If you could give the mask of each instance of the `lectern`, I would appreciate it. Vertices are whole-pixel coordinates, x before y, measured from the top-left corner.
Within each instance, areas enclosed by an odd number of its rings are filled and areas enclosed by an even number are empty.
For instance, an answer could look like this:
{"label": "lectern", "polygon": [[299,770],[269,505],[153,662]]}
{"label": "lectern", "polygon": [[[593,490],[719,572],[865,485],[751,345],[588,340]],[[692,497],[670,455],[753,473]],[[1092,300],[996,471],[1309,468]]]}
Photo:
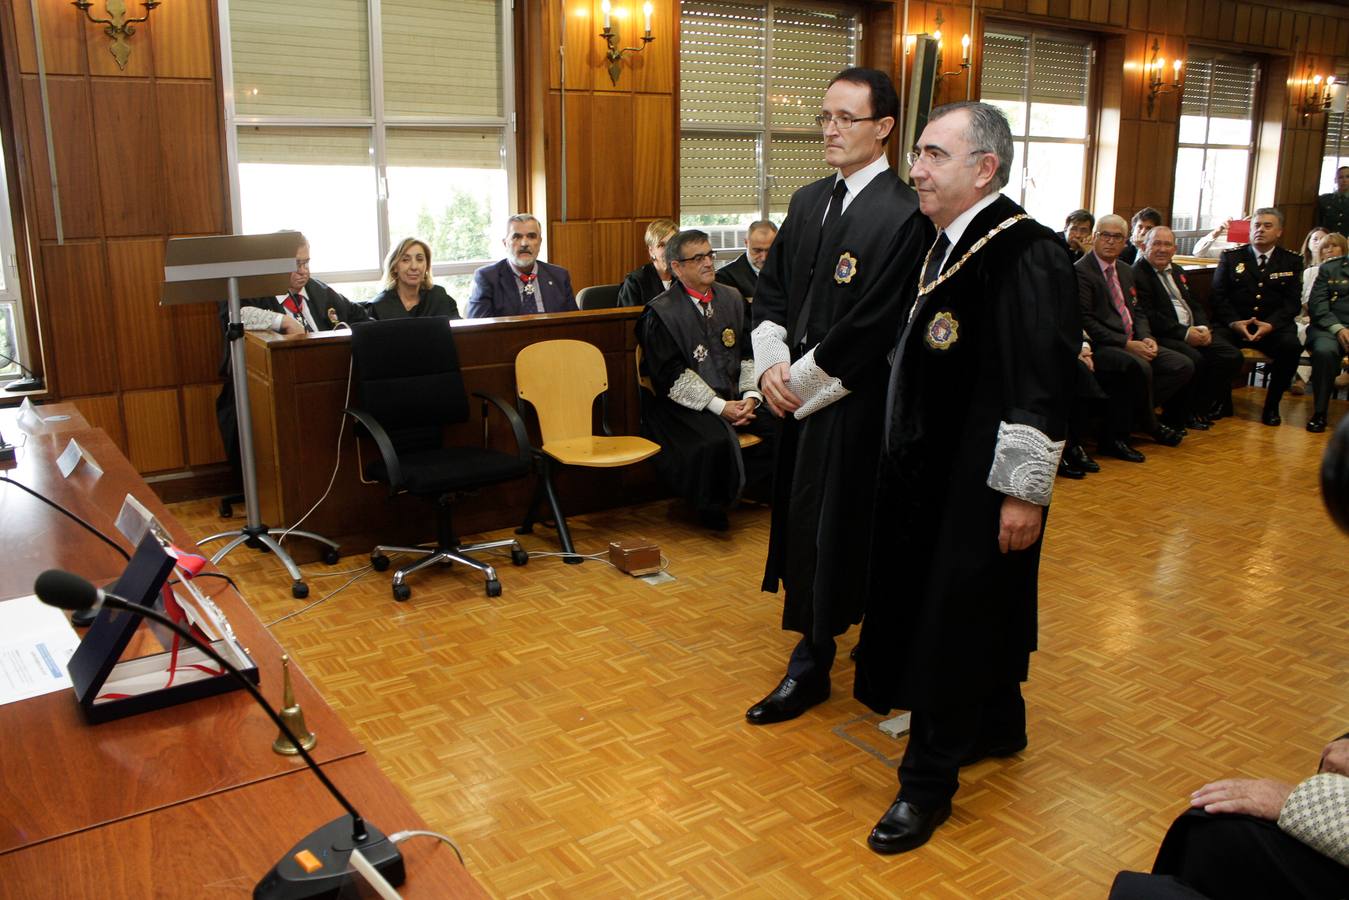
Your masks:
{"label": "lectern", "polygon": [[279,295],[289,290],[289,277],[295,266],[295,251],[306,239],[297,231],[266,234],[178,238],[167,241],[164,278],[161,293],[161,305],[228,301],[228,338],[237,418],[246,514],[246,524],[240,529],[213,534],[198,543],[230,539],[211,559],[214,564],[243,543],[258,550],[270,550],[292,578],[292,595],[297,598],[305,598],[309,592],[298,567],[276,539],[276,535],[302,537],[325,545],[323,560],[332,565],[339,557],[339,544],[314,532],[270,527],[261,522],[240,309],[240,296]]}

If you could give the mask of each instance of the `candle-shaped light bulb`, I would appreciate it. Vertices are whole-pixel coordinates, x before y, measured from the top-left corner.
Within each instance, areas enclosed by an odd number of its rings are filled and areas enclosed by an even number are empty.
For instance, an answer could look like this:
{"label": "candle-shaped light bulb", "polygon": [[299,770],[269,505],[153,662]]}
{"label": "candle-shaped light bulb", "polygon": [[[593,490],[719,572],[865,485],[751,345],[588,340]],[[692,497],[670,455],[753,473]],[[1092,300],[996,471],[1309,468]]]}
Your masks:
{"label": "candle-shaped light bulb", "polygon": [[966,33],[962,38],[962,61],[968,64],[970,57],[971,37]]}
{"label": "candle-shaped light bulb", "polygon": [[607,31],[611,29],[611,7],[610,0],[602,0],[603,25],[605,30]]}
{"label": "candle-shaped light bulb", "polygon": [[1323,77],[1319,74],[1315,74],[1312,79],[1313,84],[1319,87]]}
{"label": "candle-shaped light bulb", "polygon": [[1178,59],[1173,61],[1173,72],[1175,80],[1179,81],[1180,72],[1182,67],[1182,61]]}
{"label": "candle-shaped light bulb", "polygon": [[939,28],[933,32],[932,38],[940,45],[942,38],[942,34]]}
{"label": "candle-shaped light bulb", "polygon": [[1165,57],[1158,57],[1156,64],[1157,70],[1160,72],[1165,66]]}
{"label": "candle-shaped light bulb", "polygon": [[643,7],[645,24],[645,33],[650,34],[652,27],[652,20],[653,6],[651,2],[646,2]]}

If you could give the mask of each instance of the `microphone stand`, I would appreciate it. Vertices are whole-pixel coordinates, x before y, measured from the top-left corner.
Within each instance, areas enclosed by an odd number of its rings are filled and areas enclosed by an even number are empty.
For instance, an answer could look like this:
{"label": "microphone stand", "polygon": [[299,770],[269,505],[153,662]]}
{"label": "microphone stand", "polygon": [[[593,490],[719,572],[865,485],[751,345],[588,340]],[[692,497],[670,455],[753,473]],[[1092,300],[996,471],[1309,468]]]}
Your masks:
{"label": "microphone stand", "polygon": [[302,900],[306,898],[337,897],[350,878],[349,859],[355,849],[394,886],[401,885],[406,877],[401,854],[382,832],[367,824],[356,809],[329,779],[285,721],[270,705],[257,687],[210,645],[157,609],[134,603],[111,593],[101,592],[103,605],[148,618],[172,631],[204,653],[236,679],[252,696],[289,740],[317,778],[348,814],[324,825],[312,832],[288,851],[254,889],[254,900]]}
{"label": "microphone stand", "polygon": [[19,367],[23,374],[28,377],[24,380],[13,381],[4,386],[4,390],[8,392],[23,392],[40,391],[46,386],[43,379],[25,366],[10,354],[0,352],[0,358]]}

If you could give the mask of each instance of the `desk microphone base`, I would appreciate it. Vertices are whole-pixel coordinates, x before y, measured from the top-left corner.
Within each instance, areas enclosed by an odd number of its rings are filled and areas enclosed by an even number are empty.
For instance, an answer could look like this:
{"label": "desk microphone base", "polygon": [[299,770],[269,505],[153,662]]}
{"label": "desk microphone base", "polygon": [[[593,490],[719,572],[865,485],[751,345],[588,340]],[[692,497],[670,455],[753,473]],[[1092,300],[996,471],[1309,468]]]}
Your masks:
{"label": "desk microphone base", "polygon": [[356,876],[350,863],[351,850],[356,847],[372,866],[396,888],[406,880],[403,858],[395,845],[381,831],[366,823],[366,839],[359,842],[353,841],[352,816],[345,815],[328,823],[311,833],[293,847],[256,886],[253,894],[254,900],[336,900]]}

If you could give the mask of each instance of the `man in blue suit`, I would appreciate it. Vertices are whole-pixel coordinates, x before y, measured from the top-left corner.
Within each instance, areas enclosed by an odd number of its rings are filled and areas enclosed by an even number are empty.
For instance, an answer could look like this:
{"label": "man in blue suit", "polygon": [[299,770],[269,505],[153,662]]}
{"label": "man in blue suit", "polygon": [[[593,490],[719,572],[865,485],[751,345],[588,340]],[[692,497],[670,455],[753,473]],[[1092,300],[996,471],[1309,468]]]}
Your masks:
{"label": "man in blue suit", "polygon": [[537,258],[541,243],[541,226],[536,218],[528,214],[515,214],[508,219],[506,236],[502,241],[508,252],[507,258],[476,270],[468,303],[467,318],[511,316],[574,311],[578,309],[573,293],[569,274],[565,269],[541,261]]}

